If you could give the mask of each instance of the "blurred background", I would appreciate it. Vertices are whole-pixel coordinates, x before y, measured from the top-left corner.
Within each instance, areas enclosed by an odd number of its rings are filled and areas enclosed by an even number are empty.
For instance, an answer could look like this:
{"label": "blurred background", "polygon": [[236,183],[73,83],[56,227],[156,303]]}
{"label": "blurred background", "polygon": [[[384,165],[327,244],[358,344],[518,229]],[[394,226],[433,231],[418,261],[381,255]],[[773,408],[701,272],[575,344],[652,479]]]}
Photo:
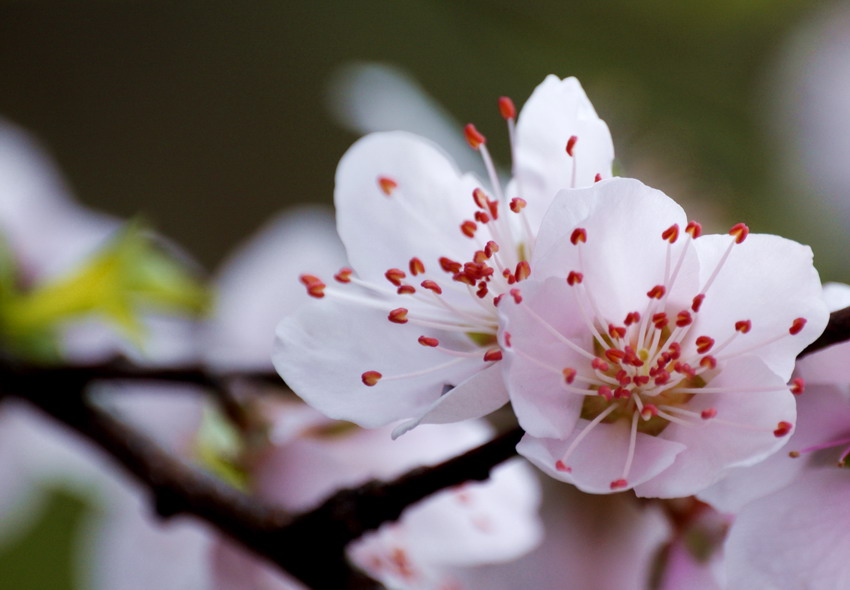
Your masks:
{"label": "blurred background", "polygon": [[[522,4],[505,0],[450,2],[332,2],[325,0],[243,3],[205,2],[0,2],[0,116],[34,133],[57,161],[79,201],[123,218],[141,214],[212,271],[232,247],[283,207],[305,202],[331,204],[335,163],[368,123],[357,113],[358,100],[376,101],[401,80],[421,88],[459,124],[474,122],[489,139],[501,164],[507,165],[507,137],[495,103],[500,95],[510,95],[519,107],[547,73],[578,76],[598,113],[611,127],[621,175],[634,176],[678,199],[708,230],[721,231],[744,219],[753,231],[778,233],[812,245],[823,278],[850,282],[847,231],[850,218],[850,4],[810,0],[717,0],[693,2],[658,0],[536,1]],[[70,588],[71,532],[86,510],[86,499],[57,492],[39,522],[25,537],[0,552],[0,586],[13,588]]]}

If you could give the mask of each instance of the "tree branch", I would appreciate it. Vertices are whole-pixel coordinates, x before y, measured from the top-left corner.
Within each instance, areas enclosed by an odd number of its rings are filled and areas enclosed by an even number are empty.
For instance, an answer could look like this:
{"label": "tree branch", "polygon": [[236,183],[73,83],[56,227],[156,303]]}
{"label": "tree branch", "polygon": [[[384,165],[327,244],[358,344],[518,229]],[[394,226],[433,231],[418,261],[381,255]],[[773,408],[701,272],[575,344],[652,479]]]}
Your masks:
{"label": "tree branch", "polygon": [[486,480],[492,467],[513,456],[522,431],[516,429],[462,455],[435,466],[416,469],[391,482],[372,481],[356,488],[339,491],[314,510],[293,516],[230,487],[170,455],[141,433],[88,401],[84,392],[91,382],[103,380],[141,380],[174,381],[216,388],[222,384],[199,368],[144,368],[117,362],[86,366],[43,366],[0,360],[0,386],[3,394],[22,398],[98,445],[152,493],[156,511],[163,519],[182,513],[198,517],[254,553],[267,559],[314,589],[379,590],[383,586],[349,566],[345,553],[346,545],[366,532],[398,518],[406,507],[437,491],[471,480]]}
{"label": "tree branch", "polygon": [[850,307],[849,307],[832,312],[825,330],[819,337],[801,352],[798,358],[801,358],[807,355],[838,343],[850,340]]}

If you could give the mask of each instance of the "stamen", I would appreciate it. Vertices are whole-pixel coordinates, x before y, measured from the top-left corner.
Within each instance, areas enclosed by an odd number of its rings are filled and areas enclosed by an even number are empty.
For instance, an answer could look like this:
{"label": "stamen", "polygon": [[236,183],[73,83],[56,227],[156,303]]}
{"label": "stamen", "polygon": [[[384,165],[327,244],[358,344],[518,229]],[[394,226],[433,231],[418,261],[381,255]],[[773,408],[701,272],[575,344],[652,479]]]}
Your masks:
{"label": "stamen", "polygon": [[303,274],[298,278],[305,286],[309,295],[315,298],[323,298],[325,295],[324,291],[326,287],[325,283],[315,275]]}
{"label": "stamen", "polygon": [[805,383],[804,379],[800,378],[794,378],[791,382],[790,392],[795,395],[800,395],[804,393],[805,389]]}
{"label": "stamen", "polygon": [[578,139],[577,136],[573,135],[568,140],[566,146],[566,152],[570,157],[574,157],[574,149]]}
{"label": "stamen", "polygon": [[338,273],[334,275],[335,280],[341,283],[351,283],[351,276],[353,273],[353,269],[347,267],[343,267]]}
{"label": "stamen", "polygon": [[401,280],[406,278],[406,274],[401,270],[396,268],[392,268],[385,271],[385,276],[390,283],[397,287],[401,285]]}
{"label": "stamen", "polygon": [[586,243],[587,239],[587,231],[583,228],[576,228],[571,235],[570,240],[573,245],[577,245],[580,243]]}
{"label": "stamen", "polygon": [[487,351],[482,359],[486,362],[493,362],[502,360],[503,357],[501,349],[495,348]]}
{"label": "stamen", "polygon": [[498,99],[498,103],[500,114],[505,120],[516,119],[516,109],[512,100],[509,97],[503,96]]}
{"label": "stamen", "polygon": [[476,128],[471,122],[465,126],[464,131],[465,137],[467,141],[472,148],[477,150],[486,143],[486,139]]}
{"label": "stamen", "polygon": [[429,337],[423,335],[418,338],[418,342],[422,345],[428,347],[435,347],[439,346],[439,341],[437,338]]}
{"label": "stamen", "polygon": [[397,182],[390,178],[385,176],[379,176],[377,180],[379,186],[382,192],[387,196],[391,196],[393,192],[398,186]]}
{"label": "stamen", "polygon": [[408,322],[408,315],[409,311],[405,308],[397,308],[390,311],[388,315],[388,318],[390,322],[401,324],[404,324]]}
{"label": "stamen", "polygon": [[377,384],[382,377],[381,373],[377,371],[366,371],[361,375],[361,379],[364,385],[371,387]]}
{"label": "stamen", "polygon": [[413,257],[409,262],[409,268],[411,275],[416,276],[425,272],[425,267],[423,262],[417,257]]}
{"label": "stamen", "polygon": [[792,325],[789,330],[790,335],[795,335],[800,333],[808,321],[804,318],[797,318],[793,320]]}
{"label": "stamen", "polygon": [[745,240],[749,233],[749,229],[746,225],[742,223],[738,223],[730,229],[729,234],[735,237],[735,243],[738,244],[742,243]]}

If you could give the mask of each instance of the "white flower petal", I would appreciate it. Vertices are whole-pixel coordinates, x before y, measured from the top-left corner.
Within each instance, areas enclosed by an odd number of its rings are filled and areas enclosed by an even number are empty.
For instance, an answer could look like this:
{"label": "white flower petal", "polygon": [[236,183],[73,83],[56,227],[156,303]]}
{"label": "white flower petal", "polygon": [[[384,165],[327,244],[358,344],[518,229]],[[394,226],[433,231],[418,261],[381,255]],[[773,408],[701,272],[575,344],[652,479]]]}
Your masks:
{"label": "white flower petal", "polygon": [[[515,192],[529,202],[527,211],[534,225],[538,223],[552,198],[562,189],[588,186],[594,183],[596,174],[609,179],[614,152],[612,140],[606,123],[599,118],[577,79],[572,77],[561,80],[550,74],[534,91],[523,107],[517,121],[515,155]],[[566,153],[566,146],[572,135],[578,137],[574,149],[576,173],[573,179],[573,159]]]}
{"label": "white flower petal", "polygon": [[[460,225],[464,220],[472,219],[475,209],[471,192],[482,184],[470,175],[463,176],[441,150],[426,140],[404,132],[372,134],[363,138],[353,145],[343,157],[337,170],[335,197],[338,230],[351,264],[361,278],[387,284],[383,274],[390,268],[406,269],[411,258],[419,257],[429,271],[439,270],[438,259],[446,255],[462,262],[470,259],[479,245],[461,233]],[[388,196],[378,183],[380,178],[389,179],[397,185]]]}
{"label": "white flower petal", "polygon": [[[411,325],[400,325],[387,322],[387,312],[340,299],[327,298],[302,307],[297,314],[286,318],[278,325],[273,361],[276,368],[290,387],[304,400],[330,417],[349,420],[367,427],[384,425],[397,420],[421,416],[448,388],[458,385],[486,366],[482,358],[452,358],[432,348],[420,346],[415,342],[422,329]],[[465,335],[441,334],[441,340],[449,345],[473,347]],[[361,376],[365,371],[378,371],[384,376],[374,387],[362,384]],[[393,376],[416,374],[422,375],[393,380]]]}

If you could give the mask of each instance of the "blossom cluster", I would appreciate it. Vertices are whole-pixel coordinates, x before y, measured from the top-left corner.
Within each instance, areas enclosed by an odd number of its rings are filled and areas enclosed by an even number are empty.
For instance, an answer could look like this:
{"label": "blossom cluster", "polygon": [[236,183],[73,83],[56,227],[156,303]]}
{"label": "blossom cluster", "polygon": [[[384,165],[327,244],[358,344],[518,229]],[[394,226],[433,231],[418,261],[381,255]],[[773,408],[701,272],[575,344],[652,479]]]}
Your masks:
{"label": "blossom cluster", "polygon": [[[145,431],[172,452],[260,499],[293,512],[308,510],[338,490],[450,458],[493,437],[494,426],[518,425],[524,433],[516,458],[494,469],[490,481],[447,488],[346,548],[348,561],[388,587],[408,590],[559,589],[568,579],[574,588],[660,589],[841,588],[850,580],[841,534],[850,515],[834,499],[848,490],[844,466],[850,453],[850,378],[847,343],[800,357],[826,328],[831,312],[850,305],[850,286],[822,285],[809,247],[778,236],[754,233],[743,222],[711,234],[663,192],[615,174],[612,136],[576,79],[548,76],[519,110],[507,96],[497,100],[513,163],[506,172],[496,167],[485,136],[471,123],[458,134],[480,159],[483,178],[461,170],[437,144],[402,130],[367,134],[345,153],[335,175],[336,232],[324,211],[291,211],[268,225],[227,263],[215,281],[216,303],[201,329],[174,310],[198,310],[208,301],[203,289],[131,229],[115,239],[116,221],[78,207],[64,192],[55,174],[20,131],[0,124],[0,188],[13,197],[0,201],[0,231],[11,270],[0,278],[1,345],[23,357],[90,360],[121,353],[142,362],[196,362],[219,374],[277,370],[298,401],[280,385],[235,383],[232,394],[238,418],[227,417],[185,388],[141,388],[130,396],[111,386],[97,392],[97,402]],[[100,506],[85,539],[83,586],[94,588],[299,589],[301,585],[195,521],[162,528],[152,523],[135,488],[104,474],[100,457],[22,406],[0,398],[0,543],[15,536],[37,512],[37,490],[47,481],[68,480]]]}
{"label": "blossom cluster", "polygon": [[[508,175],[497,171],[486,139],[472,123],[463,130],[467,144],[481,154],[485,178],[459,171],[448,156],[428,140],[399,131],[372,133],[354,144],[341,160],[336,178],[337,227],[350,264],[329,277],[307,271],[299,277],[313,301],[279,323],[273,359],[278,372],[300,397],[327,415],[371,428],[394,424],[394,439],[428,423],[451,423],[485,416],[508,404],[525,435],[516,450],[545,474],[590,494],[622,494],[666,502],[682,517],[664,551],[666,589],[700,578],[705,588],[800,587],[838,587],[850,569],[824,561],[835,540],[816,544],[798,585],[787,585],[787,561],[775,552],[799,550],[800,537],[835,524],[825,516],[800,515],[797,498],[843,484],[843,473],[801,475],[807,471],[780,449],[802,444],[807,455],[847,436],[846,400],[829,399],[811,382],[796,357],[823,332],[830,314],[810,248],[779,236],[753,233],[741,222],[722,233],[709,234],[667,195],[636,180],[614,176],[612,138],[576,79],[549,76],[532,94],[519,114],[509,98],[498,99],[499,112],[506,122],[513,164]],[[686,532],[700,531],[710,540],[711,560],[683,544]],[[847,382],[828,368],[810,371],[833,387]],[[780,542],[755,542],[771,526]],[[807,496],[809,510],[823,515],[823,503]],[[814,411],[835,428],[810,425]],[[819,360],[809,361],[841,367],[842,359]],[[788,518],[774,518],[781,504]]]}

